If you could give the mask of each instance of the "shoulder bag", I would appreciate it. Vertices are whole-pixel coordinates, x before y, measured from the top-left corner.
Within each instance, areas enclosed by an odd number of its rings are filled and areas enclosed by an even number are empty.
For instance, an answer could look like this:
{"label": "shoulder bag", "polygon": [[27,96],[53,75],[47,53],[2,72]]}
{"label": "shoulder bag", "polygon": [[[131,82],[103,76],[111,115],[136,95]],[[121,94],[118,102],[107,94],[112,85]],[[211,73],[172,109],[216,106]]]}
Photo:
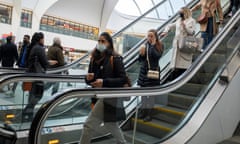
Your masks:
{"label": "shoulder bag", "polygon": [[39,61],[38,56],[35,56],[34,63],[34,68],[36,73],[45,73],[45,71],[43,67],[42,66]]}
{"label": "shoulder bag", "polygon": [[148,44],[146,48],[147,48],[147,59],[148,65],[147,78],[152,79],[156,79],[156,80],[160,78],[160,75],[158,70],[151,70],[149,59],[148,51],[148,47],[149,49]]}
{"label": "shoulder bag", "polygon": [[181,52],[190,54],[196,52],[196,50],[201,50],[201,49],[203,45],[203,39],[201,38],[197,38],[194,36],[181,36],[178,41],[178,47]]}
{"label": "shoulder bag", "polygon": [[[127,74],[126,73],[126,78],[127,82],[122,86],[125,87],[131,87],[132,86],[131,81],[131,80]],[[111,56],[110,59],[110,63],[113,70],[114,68],[114,61],[113,63],[114,59],[114,56]],[[132,98],[130,97],[121,97],[123,98],[119,98],[122,99],[124,101],[128,101]]]}
{"label": "shoulder bag", "polygon": [[208,22],[208,13],[204,12],[206,13],[202,13],[198,16],[197,21],[199,24],[204,24]]}
{"label": "shoulder bag", "polygon": [[209,5],[208,12],[206,12],[202,13],[198,16],[197,21],[199,24],[204,24],[208,22],[208,13],[210,13],[210,11],[211,5],[215,3],[215,0]]}

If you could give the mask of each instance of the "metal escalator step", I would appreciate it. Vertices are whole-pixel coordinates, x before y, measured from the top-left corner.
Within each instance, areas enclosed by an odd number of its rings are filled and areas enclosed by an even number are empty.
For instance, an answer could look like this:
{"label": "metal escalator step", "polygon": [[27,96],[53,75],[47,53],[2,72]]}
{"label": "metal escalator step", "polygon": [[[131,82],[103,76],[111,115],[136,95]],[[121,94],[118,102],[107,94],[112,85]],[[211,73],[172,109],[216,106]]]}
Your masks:
{"label": "metal escalator step", "polygon": [[170,93],[168,96],[168,105],[171,106],[178,108],[184,109],[187,110],[194,102],[195,100],[196,102],[197,98],[192,96],[186,95],[175,93]]}
{"label": "metal escalator step", "polygon": [[177,125],[185,115],[185,110],[173,107],[165,106],[162,105],[158,105],[154,107],[154,110],[153,115],[154,119],[160,120],[166,122],[171,123],[169,124]]}
{"label": "metal escalator step", "polygon": [[212,79],[214,75],[211,73],[199,73],[195,74],[195,75],[190,81],[191,83],[198,84],[208,84]]}
{"label": "metal escalator step", "polygon": [[[160,138],[164,136],[170,132],[175,128],[175,125],[154,119],[153,120],[148,122],[144,122],[143,120],[139,119],[137,119],[137,130],[148,134],[152,136]],[[132,122],[134,122],[134,120],[136,119],[132,118]]]}
{"label": "metal escalator step", "polygon": [[[135,136],[134,144],[142,144],[153,143],[157,143],[159,140],[159,138],[154,137],[145,133],[138,131],[136,131]],[[124,131],[124,134],[127,141],[132,142],[133,132],[134,131],[130,130],[128,131]]]}
{"label": "metal escalator step", "polygon": [[[175,91],[174,92],[174,93],[183,95],[191,97],[196,97],[200,95],[198,94],[202,91],[201,90],[206,86],[202,84],[191,83],[187,83]],[[170,94],[172,94],[171,92]]]}
{"label": "metal escalator step", "polygon": [[200,68],[199,72],[206,73],[216,73],[216,72],[218,69],[222,64],[223,63],[210,62],[206,61],[208,62],[205,62],[203,66]]}
{"label": "metal escalator step", "polygon": [[227,54],[223,54],[216,53],[212,54],[208,59],[207,62],[209,62],[216,63],[214,62],[218,63],[219,62],[224,63],[226,60],[226,56],[225,55]]}

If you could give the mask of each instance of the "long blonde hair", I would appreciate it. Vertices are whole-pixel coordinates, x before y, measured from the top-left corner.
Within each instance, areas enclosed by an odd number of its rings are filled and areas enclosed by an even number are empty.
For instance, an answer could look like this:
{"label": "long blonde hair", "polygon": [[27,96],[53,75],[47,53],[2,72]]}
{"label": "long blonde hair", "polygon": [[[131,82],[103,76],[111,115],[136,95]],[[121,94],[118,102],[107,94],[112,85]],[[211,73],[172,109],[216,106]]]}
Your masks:
{"label": "long blonde hair", "polygon": [[190,9],[186,7],[182,7],[181,9],[184,15],[184,19],[188,19],[188,18],[192,17],[192,13]]}

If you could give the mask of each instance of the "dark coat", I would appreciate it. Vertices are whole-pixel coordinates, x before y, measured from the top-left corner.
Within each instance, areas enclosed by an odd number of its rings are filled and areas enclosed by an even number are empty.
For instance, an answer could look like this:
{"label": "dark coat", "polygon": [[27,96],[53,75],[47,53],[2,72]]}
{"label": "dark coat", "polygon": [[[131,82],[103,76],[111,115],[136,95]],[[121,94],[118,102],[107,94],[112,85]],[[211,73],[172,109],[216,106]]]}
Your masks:
{"label": "dark coat", "polygon": [[46,71],[48,65],[48,61],[45,53],[45,50],[42,45],[36,44],[30,51],[28,59],[28,72],[37,72],[35,67],[34,63],[36,60],[37,57],[37,60],[40,64],[44,71]]}
{"label": "dark coat", "polygon": [[65,62],[64,63],[63,49],[62,47],[57,45],[52,45],[54,46],[49,47],[47,55],[48,60],[56,60],[58,63],[54,65],[50,66],[50,68],[56,68],[60,66],[63,66]]}
{"label": "dark coat", "polygon": [[[137,83],[142,87],[155,86],[160,85],[160,79],[151,79],[147,78],[147,72],[149,69],[146,55],[144,56],[139,55],[139,61],[141,65],[140,70],[140,71]],[[159,60],[162,54],[162,52],[159,52],[155,47],[155,45],[150,45],[148,42],[146,45],[146,51],[148,46],[149,63],[150,63],[151,70],[159,70],[159,74],[160,73]],[[146,52],[145,52],[146,54],[148,53]]]}
{"label": "dark coat", "polygon": [[[126,74],[122,60],[122,57],[120,56],[115,55],[113,59],[113,63],[114,67],[112,68],[110,61],[110,56],[112,55],[108,55],[99,63],[97,63],[93,58],[90,63],[88,72],[90,73],[94,73],[94,80],[90,81],[86,81],[87,84],[89,84],[97,79],[103,79],[103,86],[104,88],[123,87],[127,80],[126,78]],[[123,107],[123,101],[119,99],[115,98],[109,98],[103,100],[104,104],[104,122],[114,122],[127,119],[126,118],[125,111]]]}
{"label": "dark coat", "polygon": [[14,63],[14,62],[18,60],[18,56],[17,47],[14,43],[7,43],[3,45],[2,45],[0,49],[0,59],[2,63],[2,66],[5,67],[13,67]]}

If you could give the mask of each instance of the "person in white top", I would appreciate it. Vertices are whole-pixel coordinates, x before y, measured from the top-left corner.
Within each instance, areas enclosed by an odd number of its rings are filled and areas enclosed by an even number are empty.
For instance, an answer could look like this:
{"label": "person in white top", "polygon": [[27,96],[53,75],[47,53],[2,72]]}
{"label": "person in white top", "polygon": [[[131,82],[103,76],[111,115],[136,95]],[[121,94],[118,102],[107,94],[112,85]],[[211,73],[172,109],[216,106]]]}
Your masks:
{"label": "person in white top", "polygon": [[181,36],[195,35],[194,34],[195,32],[196,22],[194,18],[192,18],[192,14],[189,8],[184,7],[180,9],[179,13],[180,17],[173,23],[168,25],[165,29],[163,33],[161,33],[161,35],[162,37],[166,35],[171,30],[175,28],[175,37],[173,41],[173,46],[172,44],[173,49],[172,58],[170,66],[173,71],[172,75],[170,76],[168,80],[172,80],[176,78],[180,75],[190,66],[192,62],[192,58],[193,54],[191,53],[184,53],[179,50],[178,46],[178,42]]}

